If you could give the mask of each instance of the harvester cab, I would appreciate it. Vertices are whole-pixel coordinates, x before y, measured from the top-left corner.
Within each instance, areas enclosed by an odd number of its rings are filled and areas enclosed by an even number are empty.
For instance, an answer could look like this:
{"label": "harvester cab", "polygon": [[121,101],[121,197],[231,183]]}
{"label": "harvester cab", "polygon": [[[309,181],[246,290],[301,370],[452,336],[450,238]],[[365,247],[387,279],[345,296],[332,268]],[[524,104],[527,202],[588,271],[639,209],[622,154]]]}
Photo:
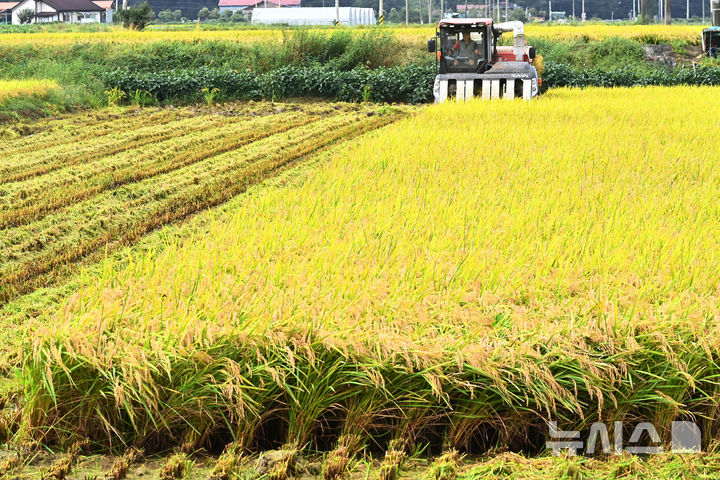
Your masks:
{"label": "harvester cab", "polygon": [[[521,98],[528,100],[539,94],[540,81],[537,70],[533,64],[535,59],[535,48],[526,46],[523,22],[515,21],[493,24],[493,19],[477,18],[453,18],[440,20],[436,32],[436,36],[428,41],[428,51],[436,55],[437,74],[434,86],[435,103],[442,103],[453,96],[459,102],[479,95],[482,99],[502,98],[508,99]],[[498,46],[501,35],[506,32],[513,32],[514,38],[512,46]]]}
{"label": "harvester cab", "polygon": [[703,30],[702,35],[702,42],[703,50],[707,56],[716,58],[720,58],[720,26],[714,26]]}
{"label": "harvester cab", "polygon": [[703,30],[702,35],[702,45],[703,51],[708,57],[720,58],[720,0],[711,0],[711,9],[712,27]]}

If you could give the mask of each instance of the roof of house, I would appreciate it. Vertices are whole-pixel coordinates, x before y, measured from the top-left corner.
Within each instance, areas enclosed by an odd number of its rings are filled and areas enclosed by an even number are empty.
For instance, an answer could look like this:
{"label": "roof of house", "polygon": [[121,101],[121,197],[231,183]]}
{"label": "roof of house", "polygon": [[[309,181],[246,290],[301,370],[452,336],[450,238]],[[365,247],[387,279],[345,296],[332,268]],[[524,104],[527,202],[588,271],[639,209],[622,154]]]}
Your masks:
{"label": "roof of house", "polygon": [[101,11],[105,10],[89,0],[41,0],[58,12],[77,11],[84,12],[97,11]]}
{"label": "roof of house", "polygon": [[[219,7],[250,7],[258,5],[263,4],[265,0],[219,0]],[[267,0],[267,3],[277,6],[298,6],[301,4],[301,0]]]}
{"label": "roof of house", "polygon": [[105,10],[107,10],[113,8],[114,2],[113,0],[92,0],[93,3]]}
{"label": "roof of house", "polygon": [[0,2],[0,11],[11,10],[21,2]]}

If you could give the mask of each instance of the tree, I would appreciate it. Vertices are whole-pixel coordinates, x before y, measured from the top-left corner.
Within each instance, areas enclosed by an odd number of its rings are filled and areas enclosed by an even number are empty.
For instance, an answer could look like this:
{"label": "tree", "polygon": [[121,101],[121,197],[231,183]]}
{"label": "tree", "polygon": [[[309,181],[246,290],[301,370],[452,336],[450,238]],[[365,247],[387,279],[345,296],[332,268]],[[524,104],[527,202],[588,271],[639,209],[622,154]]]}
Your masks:
{"label": "tree", "polygon": [[214,8],[216,9],[211,10],[209,14],[209,19],[217,20],[220,16],[220,12],[218,8]]}
{"label": "tree", "polygon": [[198,20],[203,21],[207,20],[209,18],[210,12],[208,8],[204,7],[198,11]]}
{"label": "tree", "polygon": [[231,10],[226,10],[224,11],[223,11],[220,17],[221,21],[225,22],[229,22],[233,15],[233,11]]}
{"label": "tree", "polygon": [[172,17],[173,21],[178,22],[182,21],[182,16],[183,18],[182,11],[179,9],[177,9],[172,12]]}
{"label": "tree", "polygon": [[522,8],[518,7],[517,7],[511,11],[509,15],[509,19],[523,22],[527,22],[527,15],[526,17],[525,12]]}
{"label": "tree", "polygon": [[160,11],[157,16],[158,20],[159,20],[163,23],[168,23],[172,21],[173,20],[173,16],[171,10],[167,9]]}
{"label": "tree", "polygon": [[669,26],[672,22],[671,7],[671,1],[669,0],[665,0],[665,24]]}
{"label": "tree", "polygon": [[35,16],[35,14],[34,10],[27,8],[29,9],[24,9],[18,12],[18,19],[21,25],[22,24],[30,24]]}
{"label": "tree", "polygon": [[148,23],[154,18],[154,13],[151,7],[145,2],[144,2],[138,6],[131,7],[120,10],[113,17],[115,22],[120,23],[126,28],[131,28],[137,30],[143,30]]}
{"label": "tree", "polygon": [[403,20],[404,14],[396,9],[397,8],[391,8],[386,17],[387,22],[390,23],[401,23]]}
{"label": "tree", "polygon": [[232,22],[245,22],[245,17],[244,13],[240,10],[236,10],[233,15],[232,18]]}

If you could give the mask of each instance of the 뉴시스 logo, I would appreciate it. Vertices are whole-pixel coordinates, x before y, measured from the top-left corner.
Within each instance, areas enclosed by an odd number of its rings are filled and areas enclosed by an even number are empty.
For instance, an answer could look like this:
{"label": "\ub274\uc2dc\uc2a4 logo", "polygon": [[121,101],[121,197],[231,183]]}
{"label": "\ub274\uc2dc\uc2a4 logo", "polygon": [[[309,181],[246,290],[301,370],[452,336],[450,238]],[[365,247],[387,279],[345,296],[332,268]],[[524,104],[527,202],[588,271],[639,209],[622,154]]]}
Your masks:
{"label": "\ub274\uc2dc\uc2a4 logo", "polygon": [[[552,450],[554,456],[566,451],[571,455],[582,453],[589,455],[596,453],[611,454],[620,454],[624,451],[633,454],[654,454],[665,453],[665,449],[661,443],[661,438],[653,424],[647,422],[637,423],[626,443],[623,437],[623,422],[614,422],[612,443],[609,435],[607,425],[602,422],[596,422],[591,425],[587,438],[583,440],[580,431],[564,431],[558,430],[556,421],[551,421],[549,425],[549,439],[546,443],[546,448]],[[701,453],[701,432],[696,423],[689,421],[673,421],[671,427],[671,443],[669,453]]]}

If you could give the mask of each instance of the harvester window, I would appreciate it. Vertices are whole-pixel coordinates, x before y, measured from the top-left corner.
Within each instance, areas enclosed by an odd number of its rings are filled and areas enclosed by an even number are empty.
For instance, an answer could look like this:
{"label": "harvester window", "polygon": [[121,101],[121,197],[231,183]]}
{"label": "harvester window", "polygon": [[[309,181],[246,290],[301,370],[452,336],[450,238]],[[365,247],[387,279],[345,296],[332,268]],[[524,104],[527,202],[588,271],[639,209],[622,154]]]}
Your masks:
{"label": "harvester window", "polygon": [[479,65],[485,61],[485,40],[483,32],[460,30],[444,30],[440,32],[440,43],[442,51],[442,57],[445,63],[445,71],[449,73],[471,73],[477,71]]}

